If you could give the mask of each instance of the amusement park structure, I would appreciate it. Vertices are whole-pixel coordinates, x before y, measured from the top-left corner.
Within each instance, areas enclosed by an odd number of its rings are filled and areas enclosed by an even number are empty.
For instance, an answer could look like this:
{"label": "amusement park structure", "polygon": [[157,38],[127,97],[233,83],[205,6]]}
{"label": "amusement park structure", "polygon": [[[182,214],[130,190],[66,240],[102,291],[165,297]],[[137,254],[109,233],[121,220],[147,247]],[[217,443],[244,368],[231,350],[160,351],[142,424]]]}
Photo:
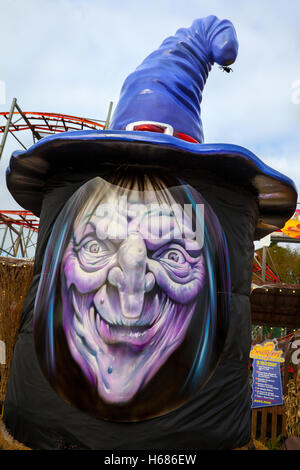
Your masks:
{"label": "amusement park structure", "polygon": [[0,210],[0,256],[7,256],[16,258],[20,257],[25,259],[29,258],[33,258],[37,239],[39,220],[35,215],[28,211],[20,210]]}
{"label": "amusement park structure", "polygon": [[[0,160],[2,156],[8,135],[14,136],[14,138],[23,149],[27,149],[22,136],[26,131],[32,133],[33,143],[48,135],[61,132],[92,129],[102,130],[108,128],[112,109],[112,102],[110,102],[106,120],[98,120],[62,114],[43,112],[33,112],[23,111],[19,105],[16,98],[14,98],[9,112],[0,112],[0,136],[2,136],[0,146]],[[0,256],[5,256],[17,258],[33,258],[37,239],[39,220],[34,214],[29,211],[23,210],[8,210],[0,209]]]}

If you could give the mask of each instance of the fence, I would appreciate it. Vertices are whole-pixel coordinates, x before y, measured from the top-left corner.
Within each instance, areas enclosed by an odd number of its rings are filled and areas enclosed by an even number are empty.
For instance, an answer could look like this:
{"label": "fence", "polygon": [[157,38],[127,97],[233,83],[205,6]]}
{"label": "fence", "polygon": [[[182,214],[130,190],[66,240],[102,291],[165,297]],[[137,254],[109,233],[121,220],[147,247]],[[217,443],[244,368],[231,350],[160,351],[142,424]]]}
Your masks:
{"label": "fence", "polygon": [[252,409],[252,435],[255,440],[258,440],[265,444],[269,439],[272,443],[280,436],[287,437],[286,426],[286,417],[284,404],[280,406],[267,407]]}

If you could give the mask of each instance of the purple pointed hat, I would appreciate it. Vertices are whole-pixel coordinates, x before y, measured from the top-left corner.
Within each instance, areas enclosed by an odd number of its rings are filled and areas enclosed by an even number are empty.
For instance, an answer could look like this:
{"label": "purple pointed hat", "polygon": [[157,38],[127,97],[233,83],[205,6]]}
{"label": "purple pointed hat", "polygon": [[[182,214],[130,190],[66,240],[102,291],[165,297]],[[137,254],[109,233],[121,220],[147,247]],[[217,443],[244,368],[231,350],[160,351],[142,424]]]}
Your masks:
{"label": "purple pointed hat", "polygon": [[225,180],[238,187],[249,185],[257,192],[260,215],[255,236],[258,239],[282,227],[295,211],[298,193],[292,180],[266,165],[250,151],[242,147],[229,144],[204,144],[200,112],[203,89],[210,69],[215,62],[226,67],[235,61],[239,49],[234,27],[230,21],[210,16],[193,21],[192,27],[179,29],[174,36],[167,38],[158,49],[148,56],[142,63],[124,82],[119,99],[109,130],[99,131],[78,131],[55,134],[42,139],[25,152],[13,152],[7,172],[7,187],[19,205],[39,216],[45,184],[50,172],[66,169],[73,172],[91,169],[100,174],[103,168],[113,168],[125,163],[134,165],[164,168],[182,180],[196,187],[206,170],[216,176],[216,181]]}

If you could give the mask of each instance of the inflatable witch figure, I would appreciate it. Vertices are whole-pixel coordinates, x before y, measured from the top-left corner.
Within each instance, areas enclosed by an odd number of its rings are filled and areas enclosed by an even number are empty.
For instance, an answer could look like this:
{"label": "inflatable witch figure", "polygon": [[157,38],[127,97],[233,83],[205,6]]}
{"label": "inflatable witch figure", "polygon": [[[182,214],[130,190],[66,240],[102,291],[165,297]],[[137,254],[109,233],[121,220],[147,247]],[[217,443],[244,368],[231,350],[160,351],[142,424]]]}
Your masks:
{"label": "inflatable witch figure", "polygon": [[7,174],[7,186],[17,202],[41,217],[33,280],[25,302],[19,336],[16,345],[4,410],[5,425],[16,439],[33,448],[54,449],[61,443],[83,449],[234,449],[250,441],[250,389],[247,369],[250,344],[250,293],[253,257],[253,241],[281,227],[294,212],[297,195],[292,181],[267,166],[248,150],[231,144],[204,144],[200,111],[203,87],[213,63],[227,66],[236,60],[238,44],[233,26],[229,21],[210,16],[195,21],[190,28],[179,30],[146,59],[125,81],[109,130],[68,132],[43,138],[27,151],[13,154]]}

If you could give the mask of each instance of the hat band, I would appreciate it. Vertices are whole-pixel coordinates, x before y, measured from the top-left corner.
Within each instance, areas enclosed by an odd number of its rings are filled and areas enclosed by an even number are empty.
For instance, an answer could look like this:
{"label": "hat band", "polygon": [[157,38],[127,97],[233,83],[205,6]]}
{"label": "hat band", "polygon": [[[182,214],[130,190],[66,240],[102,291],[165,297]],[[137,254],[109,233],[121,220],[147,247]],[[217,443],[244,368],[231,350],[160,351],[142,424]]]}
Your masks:
{"label": "hat band", "polygon": [[200,143],[190,136],[186,134],[179,132],[175,131],[171,125],[164,123],[153,121],[138,121],[127,124],[125,131],[143,131],[163,133],[169,135],[171,135],[180,139],[193,143]]}

